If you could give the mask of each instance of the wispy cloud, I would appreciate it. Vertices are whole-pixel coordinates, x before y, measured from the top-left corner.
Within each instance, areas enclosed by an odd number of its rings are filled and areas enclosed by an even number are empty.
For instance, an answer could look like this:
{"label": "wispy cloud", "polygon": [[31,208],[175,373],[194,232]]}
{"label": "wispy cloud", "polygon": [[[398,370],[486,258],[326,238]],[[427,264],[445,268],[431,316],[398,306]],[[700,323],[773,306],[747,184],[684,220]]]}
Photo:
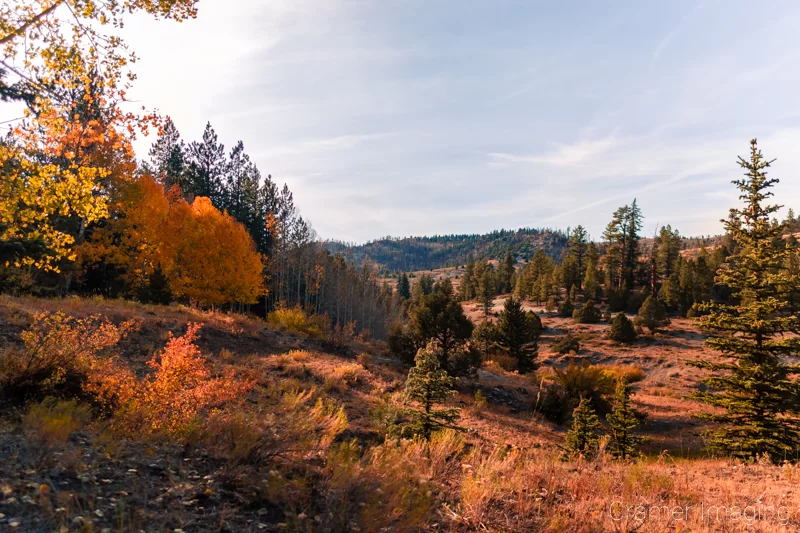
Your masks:
{"label": "wispy cloud", "polygon": [[700,9],[704,7],[704,2],[698,2],[689,13],[682,17],[681,21],[664,37],[654,51],[649,65],[649,69],[653,68],[666,48],[669,46],[673,39],[686,29],[686,28],[693,20]]}
{"label": "wispy cloud", "polygon": [[[559,3],[479,2],[400,0],[373,2],[362,0],[240,0],[233,10],[225,0],[202,0],[198,19],[179,24],[138,20],[123,30],[140,59],[135,66],[139,76],[132,95],[141,104],[171,115],[186,139],[197,139],[209,119],[227,146],[241,139],[263,173],[289,184],[298,205],[323,237],[358,241],[389,234],[479,232],[504,227],[583,224],[599,236],[613,208],[637,196],[649,221],[680,220],[682,233],[715,233],[730,203],[730,179],[739,174],[734,158],[758,135],[766,155],[778,158],[773,175],[785,178],[800,174],[800,103],[800,75],[795,68],[800,48],[800,7],[787,0],[762,5],[756,18],[748,0],[647,2],[620,0],[610,6],[586,0],[579,9]],[[800,180],[784,179],[775,191],[779,204],[800,199]],[[748,20],[749,32],[741,32],[741,20]],[[145,141],[136,150],[146,154]]]}
{"label": "wispy cloud", "polygon": [[608,138],[593,140],[583,140],[568,144],[557,144],[555,150],[541,155],[529,156],[498,152],[487,153],[487,157],[494,162],[542,164],[556,166],[574,166],[583,164],[602,154],[606,153],[620,143],[614,136]]}

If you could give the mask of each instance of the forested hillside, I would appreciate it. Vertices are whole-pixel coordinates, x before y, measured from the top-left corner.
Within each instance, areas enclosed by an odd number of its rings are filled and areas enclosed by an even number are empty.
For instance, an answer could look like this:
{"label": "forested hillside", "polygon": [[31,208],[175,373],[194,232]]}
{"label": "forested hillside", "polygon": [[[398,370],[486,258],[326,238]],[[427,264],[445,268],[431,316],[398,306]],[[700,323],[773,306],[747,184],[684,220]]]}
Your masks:
{"label": "forested hillside", "polygon": [[343,253],[349,262],[358,265],[371,262],[389,271],[406,271],[423,270],[465,264],[469,256],[500,260],[509,252],[521,259],[529,259],[538,250],[542,250],[553,259],[558,259],[565,248],[568,240],[567,232],[544,228],[523,228],[515,230],[500,230],[485,234],[437,235],[426,237],[383,238],[360,245],[348,245],[344,243],[332,241],[325,244],[330,251]]}

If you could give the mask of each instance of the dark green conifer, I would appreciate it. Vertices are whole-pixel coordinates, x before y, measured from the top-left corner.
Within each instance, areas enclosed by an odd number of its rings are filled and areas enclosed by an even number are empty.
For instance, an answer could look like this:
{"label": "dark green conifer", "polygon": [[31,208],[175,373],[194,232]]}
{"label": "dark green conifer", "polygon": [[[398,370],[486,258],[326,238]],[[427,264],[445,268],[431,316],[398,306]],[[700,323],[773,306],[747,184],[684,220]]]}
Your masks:
{"label": "dark green conifer", "polygon": [[705,302],[695,307],[704,314],[696,323],[710,335],[706,345],[721,354],[724,360],[695,360],[692,365],[717,372],[703,381],[711,389],[692,395],[696,399],[721,409],[723,413],[704,413],[701,417],[718,423],[718,427],[708,432],[710,448],[750,459],[765,454],[776,460],[797,460],[800,453],[800,382],[796,380],[800,367],[786,362],[786,357],[796,357],[800,351],[800,315],[789,301],[789,295],[800,283],[787,269],[791,249],[779,245],[784,229],[770,218],[780,207],[764,203],[772,194],[768,189],[779,181],[766,175],[771,162],[764,159],[754,138],[748,160],[739,157],[739,164],[745,171],[745,178],[732,181],[741,192],[742,208],[732,210],[724,225],[736,245],[735,252],[717,274],[716,283],[730,290],[732,302]]}
{"label": "dark green conifer", "polygon": [[667,325],[670,323],[665,306],[656,298],[648,296],[640,308],[636,320],[636,324],[649,329],[654,334],[658,329]]}
{"label": "dark green conifer", "polygon": [[585,398],[581,398],[580,403],[573,413],[573,420],[572,425],[565,438],[565,447],[568,453],[573,456],[581,455],[587,458],[591,458],[595,456],[599,447],[599,435],[600,423],[597,415],[590,401]]}
{"label": "dark green conifer", "polygon": [[405,393],[407,400],[417,405],[408,410],[411,419],[409,427],[413,434],[421,436],[429,441],[432,434],[441,429],[455,427],[454,423],[460,415],[459,410],[454,408],[438,407],[456,393],[455,387],[457,380],[449,376],[446,371],[441,368],[439,362],[442,358],[441,348],[436,341],[432,341],[424,348],[419,350],[415,359],[415,366],[409,370],[408,378],[405,385]]}
{"label": "dark green conifer", "polygon": [[611,323],[611,326],[608,335],[609,338],[618,342],[629,343],[635,341],[637,337],[637,334],[633,322],[623,313],[621,312],[616,315]]}
{"label": "dark green conifer", "polygon": [[400,277],[398,283],[398,294],[401,298],[410,299],[411,295],[409,279],[404,272]]}
{"label": "dark green conifer", "polygon": [[631,386],[624,379],[620,379],[616,389],[615,400],[612,412],[606,416],[611,437],[610,444],[610,451],[614,456],[624,460],[639,454],[638,446],[647,439],[633,432],[640,424],[636,411],[631,404]]}
{"label": "dark green conifer", "polygon": [[589,300],[582,308],[575,309],[573,313],[573,318],[577,323],[586,324],[592,324],[600,322],[602,315],[600,310],[596,306],[593,300]]}
{"label": "dark green conifer", "polygon": [[573,313],[574,309],[574,305],[571,299],[569,297],[562,302],[562,303],[558,305],[558,315],[564,318],[571,317]]}
{"label": "dark green conifer", "polygon": [[536,369],[535,360],[538,350],[538,340],[541,330],[541,322],[537,316],[530,312],[523,310],[519,299],[510,297],[505,300],[504,308],[497,321],[496,328],[496,343],[503,352],[517,361],[517,368],[520,373],[527,373]]}

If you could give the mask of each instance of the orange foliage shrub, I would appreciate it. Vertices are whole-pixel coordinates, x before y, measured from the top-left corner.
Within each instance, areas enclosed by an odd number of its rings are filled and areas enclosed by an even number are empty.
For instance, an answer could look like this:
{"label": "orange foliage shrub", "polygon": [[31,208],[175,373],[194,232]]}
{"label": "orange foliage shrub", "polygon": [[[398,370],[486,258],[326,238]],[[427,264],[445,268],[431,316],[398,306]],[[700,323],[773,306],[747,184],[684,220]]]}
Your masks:
{"label": "orange foliage shrub", "polygon": [[129,432],[162,435],[177,439],[185,439],[199,426],[202,418],[212,414],[224,405],[241,397],[254,386],[253,381],[237,379],[231,371],[220,377],[213,377],[195,343],[200,324],[189,324],[186,334],[181,337],[171,337],[162,352],[153,356],[148,364],[154,371],[141,382],[137,383],[129,401],[119,413],[123,428]]}
{"label": "orange foliage shrub", "polygon": [[119,386],[123,382],[130,379],[130,375],[120,371],[111,349],[135,326],[131,320],[117,326],[98,316],[80,319],[59,313],[42,313],[35,315],[32,326],[21,334],[25,350],[10,350],[0,355],[0,388],[7,399],[21,400],[51,396],[88,396],[104,404],[114,403],[122,391]]}

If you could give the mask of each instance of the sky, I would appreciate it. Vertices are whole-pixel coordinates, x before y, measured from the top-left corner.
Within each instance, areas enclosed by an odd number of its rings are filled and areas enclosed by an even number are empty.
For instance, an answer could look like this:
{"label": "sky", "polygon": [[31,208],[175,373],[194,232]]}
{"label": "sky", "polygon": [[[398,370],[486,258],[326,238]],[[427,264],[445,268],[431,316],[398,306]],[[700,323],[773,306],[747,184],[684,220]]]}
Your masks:
{"label": "sky", "polygon": [[728,209],[737,203],[737,191],[730,182],[741,174],[736,156],[748,154],[750,138],[757,137],[766,157],[777,158],[771,173],[782,181],[774,188],[776,202],[800,209],[800,3],[795,1],[693,1],[589,0],[585,1],[353,0],[200,0],[198,18],[181,24],[136,16],[122,34],[139,58],[133,69],[139,76],[130,95],[138,104],[170,116],[186,141],[199,139],[208,120],[228,148],[241,139],[263,174],[290,186],[297,204],[321,238],[360,242],[387,236],[480,233],[502,228],[583,226],[598,240],[614,209],[637,198],[645,216],[643,233],[651,234],[661,225],[670,224],[684,235],[718,234]]}

